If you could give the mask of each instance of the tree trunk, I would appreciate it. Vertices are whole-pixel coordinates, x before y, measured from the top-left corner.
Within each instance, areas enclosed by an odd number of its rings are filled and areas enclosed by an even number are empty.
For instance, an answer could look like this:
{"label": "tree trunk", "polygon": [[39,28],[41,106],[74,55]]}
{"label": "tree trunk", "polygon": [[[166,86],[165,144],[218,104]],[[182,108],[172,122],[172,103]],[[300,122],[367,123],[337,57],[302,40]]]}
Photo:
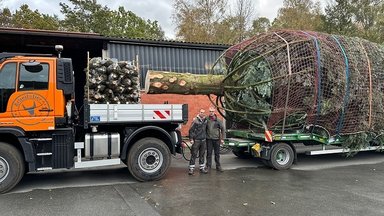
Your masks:
{"label": "tree trunk", "polygon": [[213,75],[209,74],[205,75],[199,75],[187,73],[179,73],[162,71],[158,71],[148,70],[145,83],[145,92],[149,94],[174,94],[197,95],[204,95],[213,94],[218,96],[223,95],[222,81],[225,77],[222,75]]}

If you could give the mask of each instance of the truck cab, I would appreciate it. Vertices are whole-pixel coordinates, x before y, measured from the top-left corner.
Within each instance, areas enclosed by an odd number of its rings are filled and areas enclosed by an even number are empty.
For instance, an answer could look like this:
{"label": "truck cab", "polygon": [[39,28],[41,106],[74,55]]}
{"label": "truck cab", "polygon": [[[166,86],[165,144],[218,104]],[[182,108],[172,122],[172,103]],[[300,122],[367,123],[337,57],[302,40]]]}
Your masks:
{"label": "truck cab", "polygon": [[[166,173],[171,163],[171,155],[181,151],[181,135],[178,129],[182,123],[187,122],[188,106],[183,104],[89,104],[84,95],[75,95],[75,88],[83,88],[88,84],[81,80],[76,81],[71,59],[42,54],[8,53],[0,53],[0,194],[9,191],[19,182],[25,173],[56,169],[66,169],[96,167],[125,163],[130,173],[139,181],[147,181],[161,179]],[[155,118],[154,115],[160,112],[168,114],[166,118]],[[75,100],[82,100],[82,107],[77,110]]]}
{"label": "truck cab", "polygon": [[3,60],[0,75],[0,120],[1,118],[0,126],[5,126],[19,128],[25,131],[38,131],[51,130],[55,129],[55,118],[64,118],[64,105],[65,101],[63,91],[57,88],[56,81],[57,59],[50,57],[18,57],[16,56],[11,59]]}

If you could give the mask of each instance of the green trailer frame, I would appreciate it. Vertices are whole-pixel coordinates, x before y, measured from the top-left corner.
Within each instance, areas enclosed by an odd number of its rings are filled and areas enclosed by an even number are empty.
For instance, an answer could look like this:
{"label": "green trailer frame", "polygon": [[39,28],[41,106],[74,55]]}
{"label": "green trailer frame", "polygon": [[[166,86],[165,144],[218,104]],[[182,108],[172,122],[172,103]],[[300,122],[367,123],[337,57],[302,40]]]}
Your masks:
{"label": "green trailer frame", "polygon": [[[317,155],[339,153],[350,153],[354,151],[342,147],[343,138],[325,137],[312,133],[303,133],[300,131],[282,134],[272,134],[272,141],[270,142],[266,141],[265,134],[246,130],[228,130],[226,133],[227,138],[225,140],[224,145],[232,149],[232,152],[237,156],[241,158],[249,158],[254,157],[259,158],[267,165],[275,169],[281,170],[290,168],[297,159],[297,154]],[[369,146],[359,150],[357,151],[369,151],[382,150],[382,146]]]}

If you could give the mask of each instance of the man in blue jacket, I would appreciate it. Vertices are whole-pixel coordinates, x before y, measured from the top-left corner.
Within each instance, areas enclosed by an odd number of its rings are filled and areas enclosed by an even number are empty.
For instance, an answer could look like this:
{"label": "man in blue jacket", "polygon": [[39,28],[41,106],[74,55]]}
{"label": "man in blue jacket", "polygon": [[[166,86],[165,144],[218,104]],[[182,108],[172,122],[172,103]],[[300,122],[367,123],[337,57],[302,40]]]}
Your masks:
{"label": "man in blue jacket", "polygon": [[216,170],[220,172],[223,172],[223,170],[220,163],[220,156],[219,152],[220,150],[220,146],[223,142],[223,138],[224,130],[223,124],[221,120],[217,118],[217,116],[215,112],[216,111],[215,107],[210,107],[209,110],[209,115],[207,118],[207,151],[206,170],[210,170],[212,163],[212,151],[214,151],[215,159]]}
{"label": "man in blue jacket", "polygon": [[206,148],[206,142],[207,124],[207,120],[205,117],[205,111],[204,109],[200,109],[199,113],[193,121],[189,130],[189,135],[190,141],[192,144],[192,153],[189,165],[189,170],[188,174],[193,176],[195,167],[195,161],[198,153],[199,155],[199,166],[200,172],[206,174],[207,172],[204,165],[204,159]]}

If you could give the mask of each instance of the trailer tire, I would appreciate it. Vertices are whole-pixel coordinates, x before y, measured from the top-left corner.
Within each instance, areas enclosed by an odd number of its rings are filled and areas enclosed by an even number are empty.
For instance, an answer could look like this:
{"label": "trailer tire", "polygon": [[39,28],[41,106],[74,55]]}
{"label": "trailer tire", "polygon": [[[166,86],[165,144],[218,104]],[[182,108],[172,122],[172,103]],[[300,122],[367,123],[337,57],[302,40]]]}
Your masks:
{"label": "trailer tire", "polygon": [[127,158],[127,165],[128,169],[135,179],[139,181],[152,181],[161,179],[167,172],[170,166],[171,160],[171,154],[169,149],[167,145],[162,141],[156,138],[144,138],[137,141],[131,148],[128,153]]}
{"label": "trailer tire", "polygon": [[284,143],[279,143],[275,145],[274,145],[271,151],[271,157],[270,161],[271,167],[277,170],[281,170],[288,169],[290,168],[294,160],[294,152],[292,148],[288,144]]}
{"label": "trailer tire", "polygon": [[23,158],[20,152],[13,146],[7,143],[0,142],[0,193],[5,193],[9,191],[17,185],[24,175],[25,171],[25,167]]}

